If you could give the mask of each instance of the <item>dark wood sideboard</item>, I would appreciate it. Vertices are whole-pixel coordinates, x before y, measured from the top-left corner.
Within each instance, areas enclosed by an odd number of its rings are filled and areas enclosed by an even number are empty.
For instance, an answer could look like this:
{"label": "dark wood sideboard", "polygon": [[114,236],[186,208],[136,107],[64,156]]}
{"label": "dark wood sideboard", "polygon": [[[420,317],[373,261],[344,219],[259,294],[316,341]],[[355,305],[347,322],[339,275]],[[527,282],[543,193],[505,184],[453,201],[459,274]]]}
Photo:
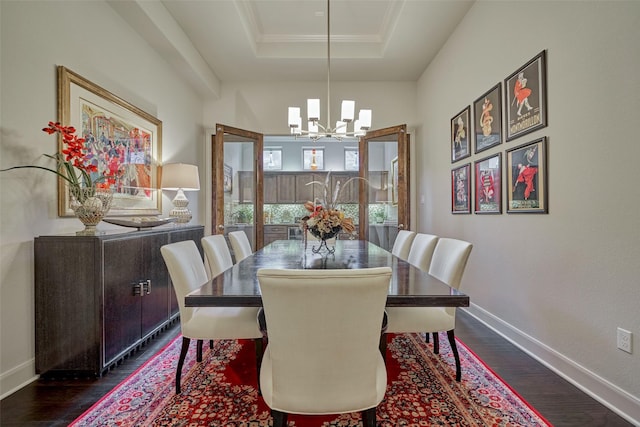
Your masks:
{"label": "dark wood sideboard", "polygon": [[46,376],[75,374],[79,375],[100,376],[112,366],[178,317],[179,313],[178,305],[160,249],[165,244],[186,240],[194,240],[202,252],[199,240],[204,236],[204,226],[162,226],[150,230],[109,232],[96,236],[62,235],[42,236],[35,238],[35,361],[36,373]]}

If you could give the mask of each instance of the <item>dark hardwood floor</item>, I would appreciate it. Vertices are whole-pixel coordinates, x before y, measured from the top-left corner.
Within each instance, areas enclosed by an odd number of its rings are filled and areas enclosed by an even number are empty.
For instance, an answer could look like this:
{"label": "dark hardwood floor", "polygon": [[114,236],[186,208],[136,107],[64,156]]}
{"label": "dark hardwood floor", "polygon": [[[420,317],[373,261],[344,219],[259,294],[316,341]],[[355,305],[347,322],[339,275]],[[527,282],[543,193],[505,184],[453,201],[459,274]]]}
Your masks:
{"label": "dark hardwood floor", "polygon": [[[461,310],[457,320],[456,335],[515,390],[556,427],[567,426],[630,426],[632,425],[548,369]],[[0,401],[0,425],[4,427],[13,426],[66,426],[164,346],[168,341],[179,333],[179,324],[175,323],[101,378],[95,379],[38,380]],[[441,346],[449,345],[443,336]]]}

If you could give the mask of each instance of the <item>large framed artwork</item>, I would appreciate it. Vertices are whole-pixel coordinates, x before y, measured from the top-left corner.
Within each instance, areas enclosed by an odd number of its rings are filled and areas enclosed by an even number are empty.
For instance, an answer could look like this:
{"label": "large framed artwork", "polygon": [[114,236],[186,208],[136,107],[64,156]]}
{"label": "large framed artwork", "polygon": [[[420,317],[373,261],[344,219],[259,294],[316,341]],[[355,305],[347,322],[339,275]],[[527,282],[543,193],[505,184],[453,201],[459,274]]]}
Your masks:
{"label": "large framed artwork", "polygon": [[547,138],[543,137],[534,141],[527,143],[506,151],[507,189],[507,213],[548,213],[547,152]]}
{"label": "large framed artwork", "polygon": [[546,56],[544,50],[505,79],[506,105],[506,140],[509,141],[526,134],[547,126],[546,76]]}
{"label": "large framed artwork", "polygon": [[476,161],[474,171],[475,193],[475,214],[483,214],[502,213],[501,182],[502,171],[501,166],[501,152],[489,157]]}
{"label": "large framed artwork", "polygon": [[501,83],[498,83],[475,101],[473,105],[474,113],[474,130],[475,154],[483,151],[502,143],[502,120]]}
{"label": "large framed artwork", "polygon": [[471,156],[469,128],[470,118],[470,108],[468,105],[467,107],[451,119],[451,147],[452,163],[467,157]]}
{"label": "large framed artwork", "polygon": [[[116,183],[111,186],[114,196],[109,216],[157,215],[161,213],[161,196],[159,188],[159,160],[161,156],[162,132],[162,122],[148,113],[122,99],[63,66],[58,66],[58,119],[64,126],[74,126],[85,141],[86,156],[98,167],[94,177],[98,178],[107,172],[117,176]],[[58,179],[58,212],[60,216],[74,216],[70,207],[67,187],[64,180]],[[63,149],[61,140],[59,149]]]}
{"label": "large framed artwork", "polygon": [[471,208],[471,164],[467,163],[451,171],[451,187],[452,209],[452,214],[471,214]]}

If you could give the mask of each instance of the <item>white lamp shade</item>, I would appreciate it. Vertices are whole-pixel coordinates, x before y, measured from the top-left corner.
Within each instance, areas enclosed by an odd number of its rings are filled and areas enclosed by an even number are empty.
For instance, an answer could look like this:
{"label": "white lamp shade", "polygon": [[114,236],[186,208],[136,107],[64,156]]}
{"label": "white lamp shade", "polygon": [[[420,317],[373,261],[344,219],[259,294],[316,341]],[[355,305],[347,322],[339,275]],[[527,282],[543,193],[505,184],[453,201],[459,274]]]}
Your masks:
{"label": "white lamp shade", "polygon": [[341,115],[341,120],[345,122],[352,122],[354,118],[355,105],[355,101],[351,100],[343,100],[342,102]]}
{"label": "white lamp shade", "polygon": [[194,165],[181,163],[171,163],[163,166],[162,171],[162,177],[161,188],[167,190],[177,190],[181,189],[184,191],[197,191],[200,189],[199,180],[198,167]]}
{"label": "white lamp shade", "polygon": [[309,129],[309,135],[312,136],[317,136],[318,132],[318,126],[316,122],[309,121],[308,123]]}
{"label": "white lamp shade", "polygon": [[301,117],[298,116],[296,120],[295,119],[295,124],[290,124],[290,128],[291,134],[296,135],[300,135],[302,134],[301,123]]}
{"label": "white lamp shade", "polygon": [[300,108],[298,107],[289,107],[288,110],[288,123],[290,127],[298,127],[301,120],[300,119]]}
{"label": "white lamp shade", "polygon": [[366,130],[370,129],[371,125],[372,117],[372,110],[368,109],[364,109],[359,111],[360,130],[361,129]]}
{"label": "white lamp shade", "polygon": [[308,99],[307,101],[307,105],[308,121],[314,121],[316,122],[320,120],[320,100],[318,99]]}

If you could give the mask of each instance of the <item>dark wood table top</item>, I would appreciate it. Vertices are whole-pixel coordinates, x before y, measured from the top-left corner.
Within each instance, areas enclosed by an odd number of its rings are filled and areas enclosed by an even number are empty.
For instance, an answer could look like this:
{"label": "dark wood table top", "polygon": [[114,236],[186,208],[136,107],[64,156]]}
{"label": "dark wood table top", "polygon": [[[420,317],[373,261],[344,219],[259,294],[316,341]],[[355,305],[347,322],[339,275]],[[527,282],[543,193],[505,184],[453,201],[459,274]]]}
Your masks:
{"label": "dark wood table top", "polygon": [[454,307],[469,306],[469,297],[408,263],[394,256],[389,252],[369,242],[360,240],[337,240],[335,246],[335,255],[320,255],[312,253],[311,247],[318,242],[308,241],[306,252],[302,240],[280,240],[270,244],[219,275],[185,297],[185,305],[191,307],[215,306],[262,307],[262,302],[256,272],[261,268],[306,269],[324,269],[367,268],[389,266],[392,270],[392,277],[386,306],[421,306]]}

